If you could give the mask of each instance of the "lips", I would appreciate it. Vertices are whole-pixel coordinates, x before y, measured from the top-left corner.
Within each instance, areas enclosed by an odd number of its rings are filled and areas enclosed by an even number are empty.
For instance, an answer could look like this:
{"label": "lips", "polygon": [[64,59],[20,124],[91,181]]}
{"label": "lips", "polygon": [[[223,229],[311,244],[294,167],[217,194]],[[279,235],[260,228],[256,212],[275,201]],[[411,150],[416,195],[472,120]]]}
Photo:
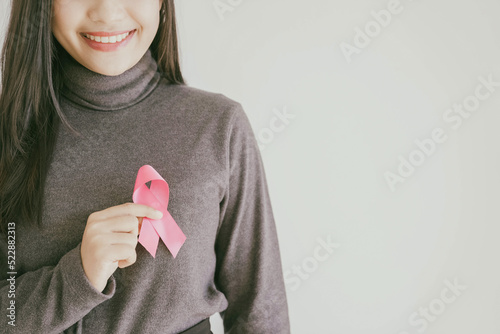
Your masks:
{"label": "lips", "polygon": [[80,34],[87,34],[95,36],[105,36],[103,37],[109,36],[113,36],[120,35],[126,33],[135,31],[137,29],[135,29],[131,30],[118,31],[110,32],[105,32],[101,31],[97,32],[83,32]]}
{"label": "lips", "polygon": [[[123,31],[109,32],[111,33],[103,32],[94,32],[89,34],[85,33],[80,34],[84,41],[94,50],[107,52],[116,51],[120,49],[125,47],[130,41],[135,34],[136,30],[135,29],[131,31],[126,31],[122,34],[114,35],[109,36],[109,34],[121,33]],[[91,35],[95,33],[100,34],[107,34],[107,36]]]}

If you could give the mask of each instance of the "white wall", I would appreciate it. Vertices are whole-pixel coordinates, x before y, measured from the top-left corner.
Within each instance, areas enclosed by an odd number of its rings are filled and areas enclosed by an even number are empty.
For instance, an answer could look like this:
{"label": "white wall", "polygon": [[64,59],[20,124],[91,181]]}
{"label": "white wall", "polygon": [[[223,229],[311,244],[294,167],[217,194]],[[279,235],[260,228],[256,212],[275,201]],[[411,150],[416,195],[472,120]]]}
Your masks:
{"label": "white wall", "polygon": [[0,0],[0,42],[3,42],[0,45],[3,45],[4,38],[8,21],[8,19],[10,12],[10,0]]}
{"label": "white wall", "polygon": [[[478,77],[500,82],[500,3],[496,0],[399,0],[369,0],[288,0],[218,1],[232,4],[233,10],[218,16],[212,0],[177,0],[183,71],[189,85],[225,94],[243,104],[261,144],[278,229],[288,293],[292,333],[399,334],[433,333],[440,334],[500,333],[500,272],[498,263],[500,224],[499,202],[500,198],[500,112],[500,85],[486,90]],[[389,7],[394,10],[390,23],[348,60],[339,47],[343,42],[355,45],[356,28],[377,28],[370,13]],[[405,176],[391,189],[385,177],[386,172],[397,174],[400,160],[410,158],[419,166],[400,170]],[[473,110],[457,128],[458,113],[449,114],[449,109],[464,102]],[[291,115],[286,124],[274,131],[269,130],[276,113]],[[329,254],[318,247],[329,238],[339,245]],[[220,317],[213,316],[214,333],[222,333]],[[418,151],[417,140],[427,143],[430,155]],[[303,279],[291,270],[295,267],[303,271]],[[440,143],[428,144],[433,133]]]}

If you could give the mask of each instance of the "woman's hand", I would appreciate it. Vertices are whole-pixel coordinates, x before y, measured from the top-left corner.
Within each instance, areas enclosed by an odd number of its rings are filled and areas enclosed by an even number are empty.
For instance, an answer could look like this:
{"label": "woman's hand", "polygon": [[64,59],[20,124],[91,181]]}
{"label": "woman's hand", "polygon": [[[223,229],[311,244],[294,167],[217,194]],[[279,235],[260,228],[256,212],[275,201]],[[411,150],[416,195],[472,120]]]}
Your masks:
{"label": "woman's hand", "polygon": [[149,206],[133,203],[125,203],[120,205],[115,206],[99,211],[91,213],[88,218],[81,245],[81,257],[84,271],[87,277],[94,287],[101,292],[103,291],[109,278],[118,267],[124,268],[133,264],[136,260],[136,253],[135,249],[138,241],[138,235],[143,217],[158,219],[162,218],[162,213]]}

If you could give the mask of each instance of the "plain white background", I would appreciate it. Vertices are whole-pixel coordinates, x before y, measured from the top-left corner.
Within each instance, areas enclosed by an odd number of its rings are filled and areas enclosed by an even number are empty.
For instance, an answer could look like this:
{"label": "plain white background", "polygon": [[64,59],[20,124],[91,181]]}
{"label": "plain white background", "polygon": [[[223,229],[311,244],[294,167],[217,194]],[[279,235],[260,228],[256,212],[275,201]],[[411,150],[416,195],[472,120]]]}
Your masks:
{"label": "plain white background", "polygon": [[[397,334],[431,333],[440,334],[500,333],[499,207],[500,191],[500,86],[486,87],[479,78],[500,83],[500,3],[496,0],[400,0],[377,0],[241,1],[177,0],[177,10],[183,74],[191,86],[223,94],[243,104],[261,146],[279,237],[283,268],[286,278],[292,333]],[[223,333],[220,316],[211,317],[214,334]],[[5,29],[9,1],[2,0],[2,33]],[[339,246],[330,252],[320,246],[329,239]],[[387,173],[400,176],[392,189],[386,178]],[[395,10],[390,19],[379,12],[388,8]],[[429,143],[433,133],[439,133],[440,143]],[[452,110],[465,103],[461,116]],[[342,48],[352,50],[348,58]]]}

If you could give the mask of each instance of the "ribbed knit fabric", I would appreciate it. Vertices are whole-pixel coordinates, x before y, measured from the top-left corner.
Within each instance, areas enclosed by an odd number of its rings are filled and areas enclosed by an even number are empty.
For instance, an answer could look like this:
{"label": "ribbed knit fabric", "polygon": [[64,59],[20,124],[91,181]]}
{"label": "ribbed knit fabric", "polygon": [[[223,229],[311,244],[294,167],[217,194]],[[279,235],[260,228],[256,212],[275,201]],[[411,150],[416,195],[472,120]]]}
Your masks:
{"label": "ribbed knit fabric", "polygon": [[[65,75],[61,106],[69,121],[82,136],[75,136],[61,124],[44,194],[43,225],[41,229],[29,228],[21,221],[15,222],[16,250],[15,328],[7,324],[8,291],[7,242],[0,238],[1,281],[0,298],[3,315],[0,331],[10,333],[179,333],[218,312],[222,314],[226,333],[290,333],[288,310],[276,228],[261,155],[247,115],[240,104],[222,95],[187,86],[170,84],[160,73],[149,49],[134,67],[117,76],[105,76],[88,70],[68,55],[61,58]],[[171,187],[168,210],[187,238],[175,260],[161,240],[154,259],[141,245],[137,244],[137,260],[132,266],[115,270],[102,294],[91,285],[82,267],[80,247],[88,216],[93,212],[131,201],[137,170],[145,164],[152,165]]]}

